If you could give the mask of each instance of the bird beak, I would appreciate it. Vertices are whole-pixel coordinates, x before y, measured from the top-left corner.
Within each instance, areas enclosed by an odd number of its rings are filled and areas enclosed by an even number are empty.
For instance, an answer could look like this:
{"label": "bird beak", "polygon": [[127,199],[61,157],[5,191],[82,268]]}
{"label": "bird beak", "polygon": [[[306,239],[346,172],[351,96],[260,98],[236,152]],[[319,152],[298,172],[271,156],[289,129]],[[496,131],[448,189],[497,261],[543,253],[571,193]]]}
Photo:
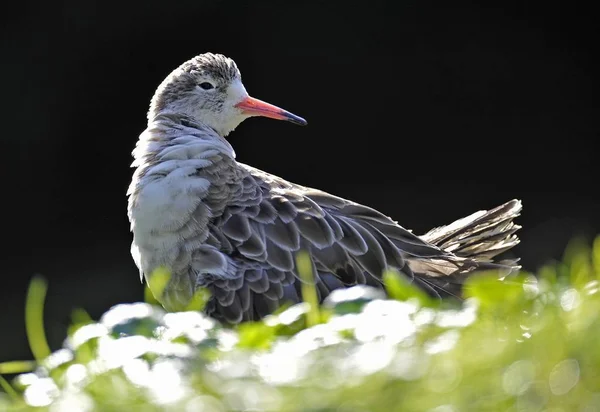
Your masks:
{"label": "bird beak", "polygon": [[307,124],[306,120],[287,111],[275,106],[252,97],[247,97],[234,106],[241,109],[243,113],[249,116],[261,116],[281,120],[285,120],[303,126]]}

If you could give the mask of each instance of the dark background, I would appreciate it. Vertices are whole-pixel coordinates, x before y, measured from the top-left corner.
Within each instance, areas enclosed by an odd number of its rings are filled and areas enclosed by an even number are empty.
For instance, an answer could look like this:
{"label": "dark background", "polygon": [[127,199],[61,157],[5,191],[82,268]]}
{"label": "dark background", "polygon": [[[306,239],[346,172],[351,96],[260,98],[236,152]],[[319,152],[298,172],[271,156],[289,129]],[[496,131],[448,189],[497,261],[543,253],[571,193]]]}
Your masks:
{"label": "dark background", "polygon": [[171,70],[193,55],[208,51],[219,52],[236,59],[249,93],[307,118],[308,128],[259,118],[247,121],[229,137],[240,160],[305,185],[314,186],[375,207],[418,232],[517,197],[524,201],[522,243],[514,250],[529,271],[560,255],[572,236],[600,234],[596,140],[600,137],[597,23],[591,9],[583,9],[575,3],[486,2],[486,8],[466,2],[389,1],[199,1],[93,2],[72,0],[63,2],[4,2],[1,7],[2,157],[2,282],[0,288],[0,360],[31,357],[26,345],[23,313],[25,290],[33,274],[41,273],[50,281],[46,313],[47,334],[54,348],[61,344],[72,307],[83,307],[96,317],[115,303],[142,300],[142,286],[129,252],[130,240],[125,193],[132,173],[130,153],[146,123],[145,114],[154,89]]}

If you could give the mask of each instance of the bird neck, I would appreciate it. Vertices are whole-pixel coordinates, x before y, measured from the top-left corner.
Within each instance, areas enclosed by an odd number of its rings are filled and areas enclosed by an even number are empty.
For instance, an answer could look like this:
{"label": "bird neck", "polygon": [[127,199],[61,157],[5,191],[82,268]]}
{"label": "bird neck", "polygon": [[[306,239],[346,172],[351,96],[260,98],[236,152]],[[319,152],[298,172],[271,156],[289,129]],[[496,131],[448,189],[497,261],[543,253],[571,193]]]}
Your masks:
{"label": "bird neck", "polygon": [[226,158],[235,159],[235,153],[231,145],[211,128],[196,121],[190,117],[169,113],[163,113],[150,120],[146,129],[140,136],[133,153],[134,160],[130,167],[136,168],[127,194],[133,194],[141,187],[157,178],[162,178],[177,170],[200,170],[210,166],[220,159]]}
{"label": "bird neck", "polygon": [[136,148],[133,153],[134,158],[151,157],[158,161],[172,160],[203,159],[215,154],[223,155],[235,159],[235,151],[229,142],[212,128],[189,116],[170,112],[161,112],[148,122],[147,128],[140,136]]}

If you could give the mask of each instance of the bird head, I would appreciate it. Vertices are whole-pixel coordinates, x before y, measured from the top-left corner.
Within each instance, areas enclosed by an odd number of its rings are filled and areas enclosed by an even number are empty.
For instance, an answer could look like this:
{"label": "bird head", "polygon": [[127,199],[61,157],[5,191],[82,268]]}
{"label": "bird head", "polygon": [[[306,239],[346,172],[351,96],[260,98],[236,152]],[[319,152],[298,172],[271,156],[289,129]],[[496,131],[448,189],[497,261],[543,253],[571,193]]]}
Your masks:
{"label": "bird head", "polygon": [[221,136],[226,136],[244,120],[254,116],[262,116],[280,120],[284,120],[301,125],[306,125],[306,120],[278,107],[249,96],[241,80],[241,74],[234,61],[220,54],[205,53],[197,56],[185,62],[167,76],[157,89],[153,97],[148,115],[150,121],[157,115],[164,112],[176,113],[189,116],[213,129]]}

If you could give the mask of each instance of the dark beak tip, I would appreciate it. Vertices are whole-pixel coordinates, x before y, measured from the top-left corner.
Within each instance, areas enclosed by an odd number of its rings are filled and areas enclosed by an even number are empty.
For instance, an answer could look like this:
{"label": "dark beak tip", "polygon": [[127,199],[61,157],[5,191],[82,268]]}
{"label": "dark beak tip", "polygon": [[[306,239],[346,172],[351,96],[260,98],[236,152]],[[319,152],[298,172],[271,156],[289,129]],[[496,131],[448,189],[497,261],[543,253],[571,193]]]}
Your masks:
{"label": "dark beak tip", "polygon": [[307,121],[303,118],[295,115],[290,115],[288,118],[289,121],[293,123],[301,126],[305,126],[307,125]]}

